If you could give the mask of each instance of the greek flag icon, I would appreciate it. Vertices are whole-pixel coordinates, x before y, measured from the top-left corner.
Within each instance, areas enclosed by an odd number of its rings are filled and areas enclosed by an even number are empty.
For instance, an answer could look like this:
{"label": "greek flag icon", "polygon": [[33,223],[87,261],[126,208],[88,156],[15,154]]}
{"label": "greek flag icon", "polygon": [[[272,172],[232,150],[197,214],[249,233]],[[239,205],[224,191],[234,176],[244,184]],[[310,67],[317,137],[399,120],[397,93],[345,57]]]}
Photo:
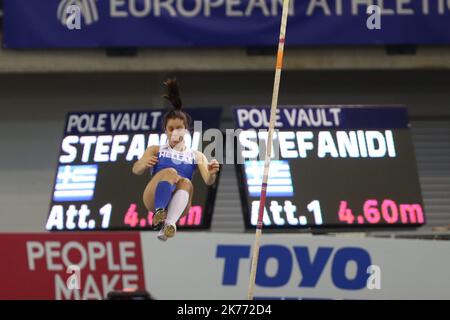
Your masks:
{"label": "greek flag icon", "polygon": [[57,201],[61,202],[66,201],[87,201],[92,200],[94,194],[96,179],[98,171],[98,165],[65,165],[59,166],[58,170],[57,179],[53,196],[53,201]]}
{"label": "greek flag icon", "polygon": [[[267,197],[289,197],[294,196],[294,194],[289,162],[286,160],[273,160],[270,164],[268,181],[267,192]],[[249,195],[253,197],[259,197],[261,192],[261,188],[264,169],[264,161],[245,161],[245,172],[247,180],[248,190]]]}

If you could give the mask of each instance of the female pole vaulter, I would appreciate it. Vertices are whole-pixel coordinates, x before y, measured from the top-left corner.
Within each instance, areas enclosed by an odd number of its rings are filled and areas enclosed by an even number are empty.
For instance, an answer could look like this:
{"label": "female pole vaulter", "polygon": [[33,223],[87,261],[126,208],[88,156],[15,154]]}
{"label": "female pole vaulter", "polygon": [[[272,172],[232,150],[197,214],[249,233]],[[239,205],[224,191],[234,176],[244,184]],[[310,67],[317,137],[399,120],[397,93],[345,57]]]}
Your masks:
{"label": "female pole vaulter", "polygon": [[188,213],[191,204],[193,193],[192,177],[197,166],[204,181],[208,185],[214,184],[220,166],[217,160],[213,159],[209,163],[203,153],[189,148],[185,145],[184,136],[187,132],[191,121],[190,115],[182,111],[182,102],[179,91],[179,87],[176,79],[169,79],[164,83],[167,88],[167,93],[164,97],[171,102],[173,108],[163,115],[162,126],[167,136],[167,143],[163,145],[153,145],[147,148],[142,157],[134,163],[132,171],[137,175],[141,175],[149,168],[152,172],[152,176],[143,193],[143,202],[147,209],[154,212],[153,221],[153,227],[160,230],[157,236],[159,240],[164,241],[174,236],[176,232],[176,223],[180,218]]}

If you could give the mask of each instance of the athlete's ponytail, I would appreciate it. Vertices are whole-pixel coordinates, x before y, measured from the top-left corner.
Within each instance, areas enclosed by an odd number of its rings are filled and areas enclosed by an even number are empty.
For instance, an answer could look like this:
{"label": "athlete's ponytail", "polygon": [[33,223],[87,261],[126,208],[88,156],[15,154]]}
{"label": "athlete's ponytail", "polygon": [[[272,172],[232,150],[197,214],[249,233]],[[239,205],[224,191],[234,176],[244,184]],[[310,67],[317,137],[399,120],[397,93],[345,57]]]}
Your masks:
{"label": "athlete's ponytail", "polygon": [[163,97],[168,100],[171,104],[173,108],[167,112],[163,117],[162,126],[163,124],[162,130],[165,130],[168,120],[173,119],[181,119],[184,123],[186,129],[189,129],[191,124],[191,119],[189,115],[181,110],[183,105],[182,106],[182,101],[180,93],[179,85],[176,78],[168,78],[164,83],[165,87],[166,85],[167,93]]}
{"label": "athlete's ponytail", "polygon": [[164,82],[167,88],[167,94],[163,96],[165,98],[169,101],[170,101],[172,105],[175,110],[181,110],[182,106],[182,102],[180,94],[179,85],[175,77],[174,79],[169,79]]}

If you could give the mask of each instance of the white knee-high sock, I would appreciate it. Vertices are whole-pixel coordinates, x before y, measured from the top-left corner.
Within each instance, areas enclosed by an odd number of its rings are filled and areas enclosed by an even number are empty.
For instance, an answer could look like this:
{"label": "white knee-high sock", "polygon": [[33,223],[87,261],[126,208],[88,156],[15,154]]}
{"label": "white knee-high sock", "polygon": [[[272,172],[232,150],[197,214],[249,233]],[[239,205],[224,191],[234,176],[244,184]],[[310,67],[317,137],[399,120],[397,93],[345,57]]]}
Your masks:
{"label": "white knee-high sock", "polygon": [[184,211],[185,209],[188,204],[189,198],[189,192],[185,190],[179,189],[173,195],[168,207],[168,213],[166,221],[166,224],[175,224],[178,220]]}

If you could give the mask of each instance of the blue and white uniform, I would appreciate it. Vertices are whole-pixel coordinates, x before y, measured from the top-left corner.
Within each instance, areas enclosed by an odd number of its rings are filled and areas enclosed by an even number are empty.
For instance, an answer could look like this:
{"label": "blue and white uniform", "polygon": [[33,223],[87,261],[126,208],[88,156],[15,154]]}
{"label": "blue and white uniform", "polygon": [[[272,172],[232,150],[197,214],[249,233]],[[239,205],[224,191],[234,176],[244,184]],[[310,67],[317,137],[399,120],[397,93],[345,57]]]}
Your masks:
{"label": "blue and white uniform", "polygon": [[172,168],[176,170],[179,176],[186,178],[191,180],[196,167],[195,155],[195,151],[187,148],[183,151],[178,151],[171,148],[169,144],[166,144],[159,147],[158,158],[158,162],[153,168],[152,173],[153,175],[162,170],[168,168]]}

